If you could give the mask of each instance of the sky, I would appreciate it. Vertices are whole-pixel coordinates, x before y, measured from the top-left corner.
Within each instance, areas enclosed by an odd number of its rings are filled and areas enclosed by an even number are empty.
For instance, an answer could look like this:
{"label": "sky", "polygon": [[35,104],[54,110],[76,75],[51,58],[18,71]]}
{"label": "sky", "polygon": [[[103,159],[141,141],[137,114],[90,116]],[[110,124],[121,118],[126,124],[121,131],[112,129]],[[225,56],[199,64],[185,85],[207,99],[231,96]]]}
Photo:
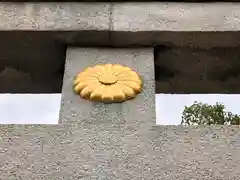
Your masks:
{"label": "sky", "polygon": [[0,124],[57,124],[58,122],[60,108],[61,94],[0,94]]}
{"label": "sky", "polygon": [[235,114],[240,114],[240,106],[238,105],[240,100],[240,95],[236,95],[216,94],[186,94],[182,95],[164,94],[157,94],[156,97],[156,124],[159,125],[179,125],[181,122],[181,115],[183,111],[185,106],[189,106],[193,104],[195,100],[196,101],[207,103],[213,105],[217,102],[219,102],[225,105],[227,111],[230,111]]}
{"label": "sky", "polygon": [[[61,94],[0,94],[0,124],[57,124],[59,117]],[[185,106],[189,106],[195,101],[200,101],[204,103],[213,104],[217,102],[223,103],[226,107],[227,110],[232,112],[236,114],[240,114],[240,106],[238,106],[240,98],[240,95],[212,94],[189,94],[185,95],[163,94],[156,94],[156,125],[179,125],[181,122],[181,114]]]}

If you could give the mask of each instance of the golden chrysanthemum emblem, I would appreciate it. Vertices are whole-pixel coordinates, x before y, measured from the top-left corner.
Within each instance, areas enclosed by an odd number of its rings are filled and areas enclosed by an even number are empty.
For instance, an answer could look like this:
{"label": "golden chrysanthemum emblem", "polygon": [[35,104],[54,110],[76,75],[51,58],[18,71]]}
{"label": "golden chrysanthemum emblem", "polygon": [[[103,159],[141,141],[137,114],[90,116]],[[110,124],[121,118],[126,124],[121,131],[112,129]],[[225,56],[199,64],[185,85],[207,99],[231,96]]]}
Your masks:
{"label": "golden chrysanthemum emblem", "polygon": [[126,100],[134,98],[137,94],[141,92],[142,88],[142,81],[139,75],[134,71],[130,68],[119,64],[105,64],[103,65],[97,65],[93,67],[89,67],[82,72],[77,75],[74,82],[74,91],[78,94],[83,98],[95,101],[106,102],[122,102]]}

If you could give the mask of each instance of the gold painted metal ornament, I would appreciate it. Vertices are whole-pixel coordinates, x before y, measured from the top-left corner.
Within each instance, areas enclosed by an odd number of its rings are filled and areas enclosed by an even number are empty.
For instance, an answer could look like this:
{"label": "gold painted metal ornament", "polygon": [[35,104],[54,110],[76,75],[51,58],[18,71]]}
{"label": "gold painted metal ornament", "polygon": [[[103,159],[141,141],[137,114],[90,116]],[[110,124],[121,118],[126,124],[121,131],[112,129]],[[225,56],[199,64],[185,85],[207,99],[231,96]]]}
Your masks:
{"label": "gold painted metal ornament", "polygon": [[74,89],[75,93],[79,94],[82,98],[87,99],[94,101],[107,102],[122,102],[134,98],[137,94],[141,92],[142,88],[142,81],[139,75],[129,67],[123,66],[119,64],[106,64],[102,65],[97,65],[93,67],[89,67],[82,72],[77,75],[74,82]]}

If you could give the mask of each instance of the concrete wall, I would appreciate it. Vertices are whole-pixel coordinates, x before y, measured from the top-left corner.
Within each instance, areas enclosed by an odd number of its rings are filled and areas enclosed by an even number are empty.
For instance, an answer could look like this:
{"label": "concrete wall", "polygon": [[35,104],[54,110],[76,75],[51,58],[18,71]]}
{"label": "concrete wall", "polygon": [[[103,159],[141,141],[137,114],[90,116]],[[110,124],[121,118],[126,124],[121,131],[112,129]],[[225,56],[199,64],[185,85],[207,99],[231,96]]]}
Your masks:
{"label": "concrete wall", "polygon": [[[0,3],[0,33],[3,49],[0,53],[2,67],[9,66],[16,68],[20,67],[23,72],[35,74],[37,77],[46,74],[50,77],[58,72],[66,57],[66,61],[62,92],[62,105],[59,125],[51,126],[27,125],[29,126],[12,125],[0,126],[0,169],[1,179],[6,180],[34,179],[38,180],[81,179],[85,180],[102,179],[106,180],[115,179],[123,180],[156,179],[166,180],[171,179],[187,180],[192,179],[201,180],[212,179],[217,180],[222,179],[227,180],[240,179],[239,128],[232,126],[197,127],[155,126],[154,86],[154,58],[153,45],[167,46],[164,52],[160,47],[155,53],[156,66],[170,70],[166,73],[171,75],[171,71],[183,78],[192,75],[193,81],[202,77],[201,71],[212,70],[209,77],[215,69],[219,69],[223,72],[227,71],[226,66],[238,66],[238,51],[240,32],[239,34],[240,5],[229,3],[204,4],[152,3],[106,3],[53,3],[49,4],[45,3]],[[71,88],[73,77],[77,72],[90,65],[105,62],[117,62],[128,65],[139,72],[143,76],[145,87],[143,91],[136,99],[120,104],[109,105],[97,104],[85,101],[74,95]],[[113,46],[110,48],[81,48],[75,46]],[[130,46],[149,46],[146,48],[135,48],[125,49]],[[166,84],[165,91],[172,87]],[[186,86],[177,90],[188,90]],[[183,64],[187,64],[189,68],[185,68]],[[205,63],[211,67],[204,67]],[[0,77],[4,77],[4,70]],[[194,67],[197,71],[191,72]],[[159,89],[164,88],[162,83]]]}
{"label": "concrete wall", "polygon": [[[0,29],[2,36],[17,32],[4,32],[7,31],[13,31],[29,33],[29,35],[38,36],[42,35],[42,40],[46,40],[51,37],[64,43],[78,45],[91,46],[107,45],[122,46],[133,45],[137,46],[141,45],[150,46],[156,44],[171,44],[179,46],[198,46],[202,47],[227,46],[234,46],[239,45],[239,31],[239,3],[169,3],[165,2],[139,3],[111,3],[107,2],[101,3],[24,3],[8,3],[0,2],[0,10],[2,14],[0,18]],[[27,31],[34,31],[30,33]]]}

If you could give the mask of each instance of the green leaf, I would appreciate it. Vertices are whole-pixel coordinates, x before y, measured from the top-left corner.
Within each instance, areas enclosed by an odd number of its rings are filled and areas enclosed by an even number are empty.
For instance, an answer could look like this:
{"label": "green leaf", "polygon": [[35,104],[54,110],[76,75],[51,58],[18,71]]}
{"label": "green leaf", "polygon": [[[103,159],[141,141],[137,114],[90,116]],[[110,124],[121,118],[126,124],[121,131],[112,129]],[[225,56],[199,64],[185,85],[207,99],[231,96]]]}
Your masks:
{"label": "green leaf", "polygon": [[240,116],[238,115],[232,114],[231,112],[227,112],[225,109],[225,105],[222,104],[218,102],[214,105],[210,105],[205,103],[195,101],[192,105],[188,107],[186,105],[185,107],[182,114],[182,119],[181,124],[184,125],[223,125],[227,124],[238,125],[240,124]]}

